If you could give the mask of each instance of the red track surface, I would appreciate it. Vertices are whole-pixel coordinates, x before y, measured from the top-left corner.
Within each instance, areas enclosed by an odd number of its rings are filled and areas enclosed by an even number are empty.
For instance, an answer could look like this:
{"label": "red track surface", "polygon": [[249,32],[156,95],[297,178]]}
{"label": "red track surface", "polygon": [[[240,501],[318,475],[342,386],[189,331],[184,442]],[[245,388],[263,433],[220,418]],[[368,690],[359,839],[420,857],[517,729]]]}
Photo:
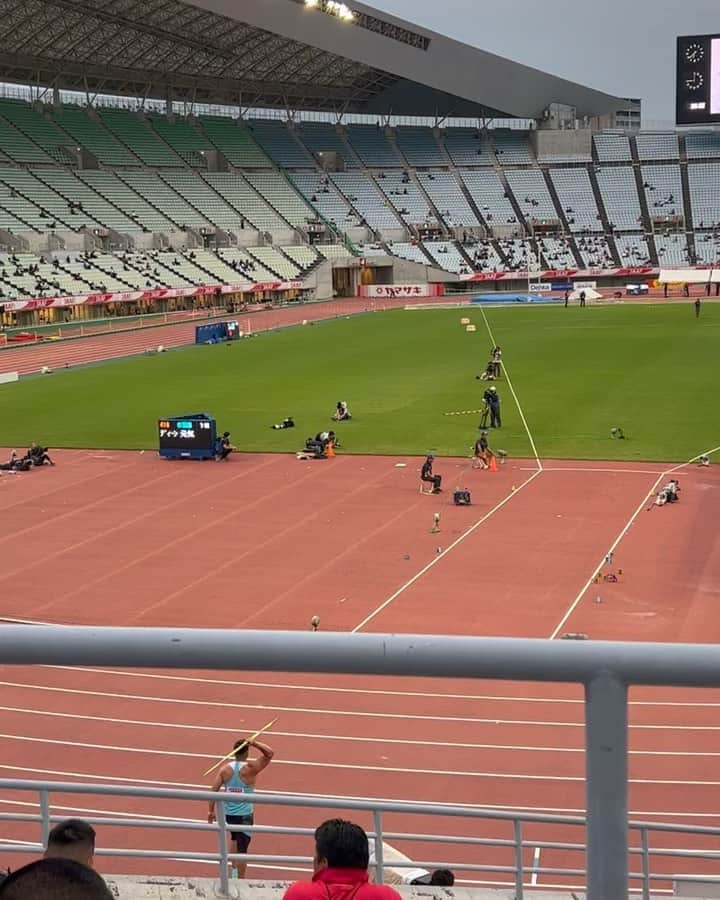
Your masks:
{"label": "red track surface", "polygon": [[[0,372],[17,372],[22,375],[37,373],[46,365],[53,369],[140,354],[161,345],[169,349],[192,344],[195,338],[195,327],[203,320],[194,319],[177,324],[137,329],[119,333],[104,331],[94,336],[49,342],[30,346],[14,347],[0,351]],[[363,312],[374,309],[379,311],[411,304],[412,300],[381,300],[349,299],[322,303],[296,306],[228,316],[239,320],[244,328],[254,332],[299,324],[304,320],[315,321]]]}
{"label": "red track surface", "polygon": [[[0,478],[0,617],[52,622],[307,629],[311,615],[320,615],[321,629],[364,630],[549,637],[577,601],[561,631],[583,631],[597,639],[720,641],[717,611],[720,551],[711,526],[717,515],[720,472],[714,467],[683,470],[681,504],[639,513],[616,550],[614,565],[625,570],[621,583],[582,588],[614,540],[623,532],[665,466],[657,464],[550,463],[531,481],[534,464],[510,462],[496,474],[467,470],[467,461],[440,461],[448,490],[461,480],[473,493],[472,507],[418,494],[418,461],[355,457],[308,463],[277,455],[236,455],[228,465],[167,463],[150,454],[65,451],[54,468]],[[261,783],[268,790],[450,802],[582,814],[584,807],[581,693],[573,687],[234,673],[136,673],[4,667],[1,671],[0,774],[7,776],[203,787],[202,773],[235,737],[280,716],[271,741],[278,756]],[[710,692],[643,690],[634,693],[631,717],[631,817],[718,826],[715,800],[720,734]],[[202,820],[205,810],[181,802],[168,809],[149,801],[59,797],[59,812],[113,811]],[[457,820],[443,824],[390,815],[385,827],[510,838],[510,827]],[[188,837],[173,832],[121,831],[102,827],[102,845],[188,849]],[[192,865],[104,859],[104,871],[205,872]],[[255,851],[309,853],[307,839],[257,837]],[[262,809],[260,823],[316,825],[315,813]],[[527,828],[526,840],[577,840],[583,837],[566,830]],[[580,855],[546,850],[540,865],[583,867]],[[476,848],[476,860],[511,865],[510,851]],[[659,860],[656,871],[697,871],[699,863]],[[5,838],[34,840],[33,827],[3,825]],[[438,854],[418,841],[400,848],[417,859]],[[2,809],[17,813],[31,798],[3,796]],[[197,834],[195,850],[213,850],[211,838]],[[450,859],[468,859],[469,849],[446,847]],[[440,535],[429,534],[434,511],[442,514]],[[677,847],[682,841],[671,834],[663,844]]]}

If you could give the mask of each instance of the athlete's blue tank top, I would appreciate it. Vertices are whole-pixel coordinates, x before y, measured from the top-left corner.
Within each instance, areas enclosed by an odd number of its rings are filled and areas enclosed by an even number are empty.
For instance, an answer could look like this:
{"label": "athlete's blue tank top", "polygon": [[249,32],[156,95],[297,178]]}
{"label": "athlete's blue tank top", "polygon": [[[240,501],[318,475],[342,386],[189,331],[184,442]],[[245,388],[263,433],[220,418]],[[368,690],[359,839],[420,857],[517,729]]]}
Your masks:
{"label": "athlete's blue tank top", "polygon": [[[231,763],[233,773],[230,779],[225,783],[225,791],[229,793],[238,794],[252,794],[255,790],[253,786],[247,784],[239,777],[239,771],[241,764],[237,760]],[[230,816],[250,816],[253,812],[253,805],[248,802],[226,802],[226,814]]]}

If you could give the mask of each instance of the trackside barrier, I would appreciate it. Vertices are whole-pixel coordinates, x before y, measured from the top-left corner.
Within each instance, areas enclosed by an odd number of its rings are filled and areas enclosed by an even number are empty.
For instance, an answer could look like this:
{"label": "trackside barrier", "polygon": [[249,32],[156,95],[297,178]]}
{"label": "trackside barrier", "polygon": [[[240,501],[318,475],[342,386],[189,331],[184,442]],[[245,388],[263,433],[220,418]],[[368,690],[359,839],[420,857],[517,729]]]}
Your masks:
{"label": "trackside barrier", "polygon": [[[587,900],[618,900],[629,891],[627,795],[628,791],[627,694],[629,685],[720,687],[720,654],[714,645],[552,641],[545,640],[407,635],[276,632],[194,629],[151,629],[0,625],[0,664],[21,664],[333,673],[581,683],[585,691],[586,751],[586,866]],[[257,797],[262,803],[380,811],[409,806],[420,812],[418,804],[387,804],[318,798]],[[208,800],[207,792],[172,792],[103,786],[106,794]],[[92,793],[98,786],[2,781],[0,788]],[[651,830],[709,834],[708,830],[646,824],[639,825],[643,847]],[[437,806],[424,808],[427,814],[468,815]],[[522,869],[516,862],[515,873],[518,897],[522,897]],[[504,816],[514,822],[535,821],[533,817],[511,814]],[[644,898],[649,897],[648,875],[642,874]],[[502,814],[482,811],[482,818],[504,818]],[[517,848],[523,830],[515,826],[514,844]],[[431,869],[438,864],[413,861],[413,865]],[[677,857],[691,855],[691,851],[673,851]],[[705,881],[710,879],[687,876],[683,880]],[[225,891],[227,873],[220,872]]]}
{"label": "trackside barrier", "polygon": [[[513,879],[506,884],[514,886],[516,900],[522,900],[526,887],[539,887],[529,876],[552,876],[576,879],[577,885],[544,884],[557,889],[581,890],[585,872],[583,868],[561,868],[524,864],[524,851],[555,850],[585,853],[584,843],[524,839],[524,826],[585,827],[585,818],[484,810],[479,807],[334,798],[255,792],[253,799],[258,805],[312,808],[325,812],[338,810],[372,813],[375,827],[368,835],[374,848],[373,863],[375,881],[383,882],[383,841],[415,841],[440,845],[435,861],[392,860],[392,868],[451,868],[457,871],[505,875]],[[84,815],[84,820],[95,826],[211,833],[216,836],[219,851],[96,848],[96,856],[157,859],[218,864],[220,890],[227,894],[229,864],[237,861],[264,864],[280,870],[286,866],[311,865],[312,857],[276,854],[249,854],[245,856],[228,853],[224,804],[233,798],[212,792],[26,780],[0,779],[0,790],[36,793],[39,799],[39,813],[0,813],[0,822],[31,822],[40,825],[40,841],[20,844],[0,842],[0,853],[41,853],[45,848],[50,827],[68,817],[51,814],[51,794],[73,795],[111,796],[162,800],[164,805],[169,801],[190,801],[204,806],[211,799],[218,802],[218,823],[213,825],[198,821],[103,815],[96,817]],[[640,871],[631,872],[632,890],[649,900],[652,882],[714,883],[720,886],[720,879],[707,876],[653,874],[650,859],[655,856],[663,858],[720,860],[720,851],[651,848],[649,836],[651,832],[709,836],[720,841],[720,828],[629,822],[629,829],[638,835],[638,845],[628,850],[631,857],[640,857]],[[472,819],[477,822],[506,822],[513,837],[508,839],[445,835],[434,833],[399,832],[382,828],[384,813],[401,813],[429,817],[439,816]],[[459,844],[507,849],[513,852],[514,865],[495,865],[443,860],[442,846]],[[312,845],[313,828],[256,825],[246,827],[249,833],[278,837],[282,835],[303,836]]]}

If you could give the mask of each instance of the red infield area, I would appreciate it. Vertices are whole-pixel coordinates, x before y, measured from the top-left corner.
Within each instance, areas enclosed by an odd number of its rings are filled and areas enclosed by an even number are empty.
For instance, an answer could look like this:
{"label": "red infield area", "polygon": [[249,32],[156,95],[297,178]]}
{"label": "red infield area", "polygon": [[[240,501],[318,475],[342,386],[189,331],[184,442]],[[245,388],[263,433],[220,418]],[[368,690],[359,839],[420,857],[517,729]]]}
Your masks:
{"label": "red infield area", "polygon": [[[508,462],[495,473],[471,470],[467,460],[439,460],[446,491],[438,497],[419,494],[418,459],[345,457],[307,462],[283,455],[234,455],[228,463],[166,462],[149,453],[59,451],[56,467],[0,477],[0,616],[4,621],[309,630],[312,615],[320,616],[320,629],[547,637],[582,631],[592,638],[713,642],[719,640],[720,547],[713,528],[720,502],[720,468],[572,462]],[[269,791],[459,803],[494,809],[583,814],[583,710],[580,691],[572,686],[201,672],[175,673],[4,667],[0,672],[0,772],[3,776],[157,786],[205,787],[203,772],[241,736],[279,716],[269,740],[277,756],[259,785]],[[631,811],[634,819],[720,826],[716,803],[720,734],[713,692],[635,690],[631,712]],[[203,820],[205,805],[69,795],[54,798],[54,812],[79,815],[141,814],[162,819]],[[101,827],[102,846],[212,850],[210,834]],[[509,839],[511,826],[470,819],[436,823],[414,816],[387,816],[386,828],[421,833],[430,831]],[[198,863],[105,859],[104,871],[208,874]],[[443,852],[450,859],[511,865],[510,849],[447,845]],[[681,502],[648,511],[648,495],[672,468],[679,470]],[[580,854],[528,847],[527,866],[583,868]],[[316,825],[316,812],[264,808],[257,813],[260,824]],[[259,835],[253,851],[310,854],[308,839]],[[716,864],[658,858],[652,868],[665,873],[718,870]],[[583,836],[564,829],[527,826],[526,840],[581,841]],[[37,839],[33,826],[5,822],[1,837],[19,842]],[[650,839],[655,846],[715,846],[710,839],[671,836]],[[3,812],[26,812],[35,798],[8,793],[0,799]],[[615,557],[602,573],[623,571],[616,582],[590,583],[594,572],[612,546]],[[418,840],[399,847],[415,859],[437,859],[438,849]],[[457,484],[471,489],[473,505],[456,508],[450,499]],[[508,876],[465,872],[466,882],[507,883]],[[572,882],[541,873],[538,887]],[[435,512],[440,512],[440,533],[430,533]],[[256,866],[255,875],[282,873]]]}

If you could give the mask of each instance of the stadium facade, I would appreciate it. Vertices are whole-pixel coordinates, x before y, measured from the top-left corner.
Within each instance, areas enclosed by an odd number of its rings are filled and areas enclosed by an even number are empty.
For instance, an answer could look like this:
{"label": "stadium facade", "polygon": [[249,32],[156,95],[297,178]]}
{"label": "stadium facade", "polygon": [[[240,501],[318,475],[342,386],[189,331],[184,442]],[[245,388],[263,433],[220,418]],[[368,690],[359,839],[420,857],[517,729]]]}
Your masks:
{"label": "stadium facade", "polygon": [[0,0],[4,25],[0,38],[0,80],[32,86],[32,103],[0,101],[0,293],[6,324],[23,324],[22,313],[45,307],[78,316],[100,313],[109,299],[148,306],[203,302],[222,293],[260,297],[356,293],[360,281],[409,282],[511,281],[536,273],[652,273],[664,266],[715,263],[720,206],[717,193],[719,150],[714,133],[646,135],[620,132],[616,126],[633,122],[639,106],[469,46],[360,4],[326,0],[111,0]]}

